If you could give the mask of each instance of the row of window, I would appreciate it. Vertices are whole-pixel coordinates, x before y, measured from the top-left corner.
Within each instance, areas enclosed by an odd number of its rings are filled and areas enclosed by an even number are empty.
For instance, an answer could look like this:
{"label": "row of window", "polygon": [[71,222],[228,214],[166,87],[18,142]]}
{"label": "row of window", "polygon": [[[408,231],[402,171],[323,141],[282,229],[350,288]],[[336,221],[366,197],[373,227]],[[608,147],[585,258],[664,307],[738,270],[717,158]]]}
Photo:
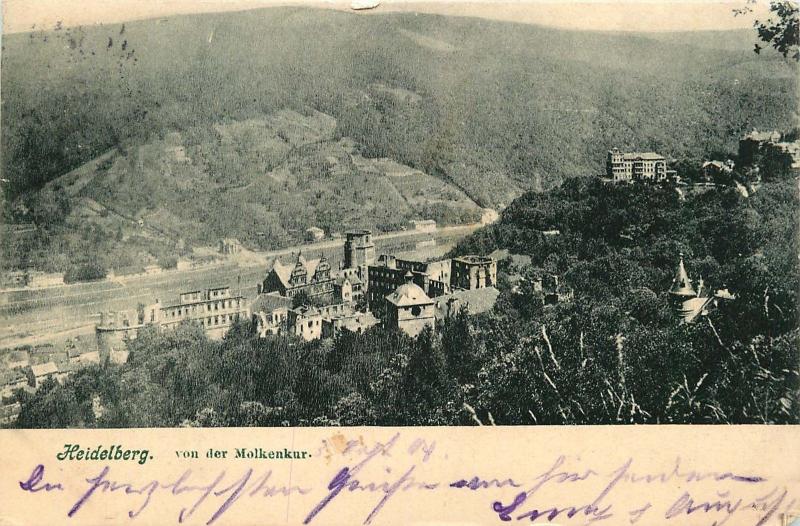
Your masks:
{"label": "row of window", "polygon": [[194,314],[205,311],[207,312],[220,310],[220,308],[224,309],[233,308],[239,308],[241,305],[241,299],[237,299],[233,300],[224,300],[205,304],[205,310],[202,305],[195,305],[182,307],[169,311],[168,315],[172,317]]}
{"label": "row of window", "polygon": [[235,314],[221,315],[199,319],[200,323],[206,327],[229,324],[239,319],[239,314],[237,313]]}
{"label": "row of window", "polygon": [[225,296],[229,294],[229,290],[227,289],[224,289],[220,290],[213,290],[209,291],[211,297]]}

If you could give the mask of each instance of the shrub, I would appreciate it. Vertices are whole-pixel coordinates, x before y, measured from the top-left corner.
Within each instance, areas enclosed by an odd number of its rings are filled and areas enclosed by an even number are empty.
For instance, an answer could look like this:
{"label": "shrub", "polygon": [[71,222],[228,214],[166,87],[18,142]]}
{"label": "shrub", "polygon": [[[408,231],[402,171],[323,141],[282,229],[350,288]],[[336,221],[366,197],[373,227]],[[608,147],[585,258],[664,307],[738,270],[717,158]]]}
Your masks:
{"label": "shrub", "polygon": [[173,255],[165,255],[158,258],[158,263],[161,268],[166,270],[169,269],[173,269],[177,267],[178,260],[177,256]]}
{"label": "shrub", "polygon": [[70,283],[101,280],[105,278],[107,274],[107,270],[101,265],[95,262],[88,262],[76,266],[72,266],[65,271],[64,280],[65,283]]}

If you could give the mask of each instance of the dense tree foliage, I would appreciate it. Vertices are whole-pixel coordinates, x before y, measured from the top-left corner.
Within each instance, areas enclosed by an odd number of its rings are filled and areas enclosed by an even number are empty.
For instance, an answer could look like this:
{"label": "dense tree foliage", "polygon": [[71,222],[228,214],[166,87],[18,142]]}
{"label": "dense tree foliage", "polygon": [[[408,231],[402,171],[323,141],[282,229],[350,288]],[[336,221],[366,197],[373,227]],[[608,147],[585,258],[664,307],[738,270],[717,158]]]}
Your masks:
{"label": "dense tree foliage", "polygon": [[[757,43],[754,47],[755,53],[759,54],[763,48],[761,42],[772,47],[784,57],[800,62],[800,10],[794,0],[770,0],[769,5],[770,18],[766,20],[755,20],[754,25],[761,43]],[[757,0],[746,0],[745,4],[741,7],[734,9],[736,16],[752,12]]]}
{"label": "dense tree foliage", "polygon": [[[611,186],[589,179],[571,179],[551,192],[526,194],[507,207],[500,221],[463,241],[454,253],[486,253],[500,247],[531,257],[531,265],[504,260],[500,266],[501,294],[493,310],[475,317],[457,311],[414,340],[399,332],[376,327],[362,334],[346,333],[333,340],[307,342],[285,337],[256,338],[247,322],[236,326],[221,343],[207,340],[199,327],[187,325],[172,331],[145,330],[132,344],[129,364],[86,369],[75,374],[62,385],[47,384],[31,397],[25,396],[19,426],[203,426],[512,424],[689,423],[800,423],[798,297],[798,201],[795,179],[768,178],[748,199],[732,188],[696,189],[681,196],[674,188],[637,185]],[[711,291],[725,287],[736,296],[689,324],[681,324],[667,293],[681,251],[696,285],[701,276]],[[532,277],[543,271],[558,273],[575,292],[574,300],[546,306],[532,284]],[[559,229],[560,235],[545,235],[541,231]]]}

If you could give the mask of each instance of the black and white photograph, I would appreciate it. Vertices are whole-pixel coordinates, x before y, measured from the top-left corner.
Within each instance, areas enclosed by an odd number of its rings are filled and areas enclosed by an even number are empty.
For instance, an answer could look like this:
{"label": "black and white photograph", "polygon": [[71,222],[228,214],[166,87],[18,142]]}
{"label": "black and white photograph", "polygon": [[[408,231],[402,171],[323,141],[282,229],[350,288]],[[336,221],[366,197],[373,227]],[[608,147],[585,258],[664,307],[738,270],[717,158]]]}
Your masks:
{"label": "black and white photograph", "polygon": [[416,2],[365,0],[295,3],[255,1],[65,3],[5,1],[1,61],[0,426],[21,429],[369,426],[508,426],[668,424],[800,424],[800,185],[798,3],[792,0],[733,0],[725,2]]}

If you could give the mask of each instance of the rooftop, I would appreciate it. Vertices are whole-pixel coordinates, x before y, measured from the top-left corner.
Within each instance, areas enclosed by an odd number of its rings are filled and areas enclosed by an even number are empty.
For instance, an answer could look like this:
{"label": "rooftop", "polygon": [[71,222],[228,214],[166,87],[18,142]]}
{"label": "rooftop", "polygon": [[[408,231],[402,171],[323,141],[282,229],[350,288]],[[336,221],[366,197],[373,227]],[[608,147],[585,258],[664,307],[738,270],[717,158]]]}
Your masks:
{"label": "rooftop", "polygon": [[666,158],[661,155],[654,152],[632,152],[623,154],[623,159],[628,160],[635,160],[639,159],[644,160],[663,160]]}
{"label": "rooftop", "polygon": [[284,286],[288,286],[293,271],[297,266],[299,264],[304,268],[309,278],[313,276],[322,260],[323,259],[314,259],[308,260],[300,254],[294,264],[283,264],[278,258],[274,261],[272,269],[278,277]]}
{"label": "rooftop", "polygon": [[669,291],[673,295],[678,296],[695,297],[696,293],[691,285],[692,281],[687,274],[684,263],[683,255],[681,254],[679,263],[675,278],[673,279],[673,283]]}
{"label": "rooftop", "polygon": [[494,261],[492,257],[487,256],[473,255],[465,255],[458,257],[454,258],[455,260],[464,262],[472,264],[481,264],[490,263]]}
{"label": "rooftop", "polygon": [[433,304],[433,300],[425,293],[423,289],[411,281],[413,274],[408,271],[405,276],[407,281],[392,293],[386,297],[387,302],[399,307],[405,306],[418,305]]}
{"label": "rooftop", "polygon": [[38,365],[33,365],[31,368],[33,373],[35,377],[38,377],[50,374],[58,373],[58,366],[53,361]]}
{"label": "rooftop", "polygon": [[284,308],[288,309],[292,307],[292,299],[287,297],[282,296],[276,293],[269,293],[267,294],[260,294],[253,302],[250,307],[250,312],[254,313],[265,312],[267,313],[272,312],[277,309]]}
{"label": "rooftop", "polygon": [[356,274],[348,275],[339,274],[335,279],[335,283],[340,286],[346,281],[349,281],[351,285],[357,285],[362,284],[362,281]]}

